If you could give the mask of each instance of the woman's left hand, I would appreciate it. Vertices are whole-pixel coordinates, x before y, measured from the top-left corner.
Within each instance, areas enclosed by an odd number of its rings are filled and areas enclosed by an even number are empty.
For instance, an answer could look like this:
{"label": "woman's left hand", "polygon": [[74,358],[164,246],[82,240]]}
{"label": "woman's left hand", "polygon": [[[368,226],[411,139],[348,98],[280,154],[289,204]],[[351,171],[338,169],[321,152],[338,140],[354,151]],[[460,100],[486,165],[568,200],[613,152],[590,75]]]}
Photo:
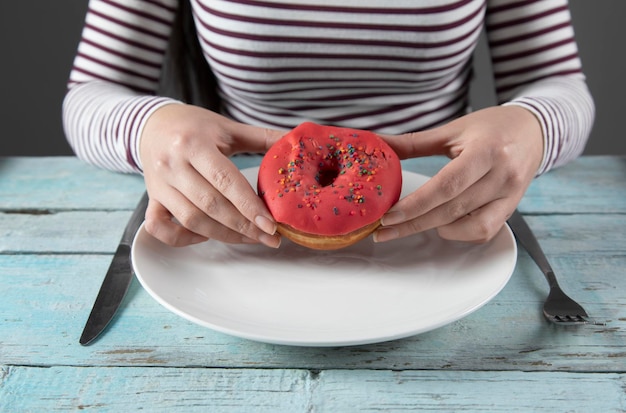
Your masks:
{"label": "woman's left hand", "polygon": [[537,172],[543,157],[543,139],[540,124],[532,113],[519,106],[497,106],[478,111],[431,130],[389,137],[385,138],[402,159],[434,155],[446,155],[452,160],[426,183],[392,207],[382,219],[382,225],[373,236],[378,243],[435,228],[443,239],[474,242],[486,242],[496,235],[515,209]]}

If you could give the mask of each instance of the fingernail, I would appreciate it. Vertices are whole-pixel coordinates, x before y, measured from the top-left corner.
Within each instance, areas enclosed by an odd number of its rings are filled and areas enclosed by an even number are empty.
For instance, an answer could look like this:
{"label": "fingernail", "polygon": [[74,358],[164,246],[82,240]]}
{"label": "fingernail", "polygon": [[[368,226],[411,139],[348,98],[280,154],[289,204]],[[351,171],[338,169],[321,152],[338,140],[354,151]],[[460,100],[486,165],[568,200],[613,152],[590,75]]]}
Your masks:
{"label": "fingernail", "polygon": [[270,235],[274,235],[277,229],[276,224],[274,221],[264,216],[260,215],[255,218],[255,223],[259,229]]}
{"label": "fingernail", "polygon": [[265,245],[272,248],[279,248],[281,243],[281,237],[263,233],[259,235],[259,241]]}
{"label": "fingernail", "polygon": [[396,228],[390,227],[380,227],[373,235],[373,239],[375,243],[389,241],[395,239],[399,237],[399,232]]}
{"label": "fingernail", "polygon": [[381,220],[381,224],[384,226],[394,225],[403,222],[405,219],[405,214],[401,211],[390,211],[383,216]]}

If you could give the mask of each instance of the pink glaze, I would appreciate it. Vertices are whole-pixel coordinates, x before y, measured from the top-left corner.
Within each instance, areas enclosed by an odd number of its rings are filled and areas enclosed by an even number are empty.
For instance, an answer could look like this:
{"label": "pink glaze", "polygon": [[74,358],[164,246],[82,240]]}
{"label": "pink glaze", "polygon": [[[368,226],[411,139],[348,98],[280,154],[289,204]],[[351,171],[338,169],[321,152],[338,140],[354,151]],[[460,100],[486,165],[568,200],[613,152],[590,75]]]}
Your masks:
{"label": "pink glaze", "polygon": [[399,199],[402,184],[401,165],[398,157],[388,144],[373,132],[313,124],[308,122],[300,125],[285,135],[271,147],[261,162],[258,180],[258,191],[277,222],[286,224],[302,232],[320,235],[343,235],[375,222]]}

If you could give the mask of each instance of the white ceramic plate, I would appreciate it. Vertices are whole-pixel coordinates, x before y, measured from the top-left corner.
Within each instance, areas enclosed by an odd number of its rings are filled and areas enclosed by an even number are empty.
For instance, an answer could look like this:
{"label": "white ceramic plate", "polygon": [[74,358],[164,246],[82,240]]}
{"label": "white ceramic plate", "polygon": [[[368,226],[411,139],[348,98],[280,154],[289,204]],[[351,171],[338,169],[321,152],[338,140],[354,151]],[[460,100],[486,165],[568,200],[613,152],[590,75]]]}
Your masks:
{"label": "white ceramic plate", "polygon": [[[275,250],[259,245],[228,245],[213,241],[182,248],[171,248],[152,238],[142,226],[133,242],[132,261],[138,280],[151,296],[168,309],[189,320],[217,331],[236,336],[269,343],[309,346],[337,346],[373,343],[406,337],[438,328],[466,316],[491,300],[507,283],[515,267],[517,254],[515,239],[507,226],[489,244],[477,245],[441,240],[434,231],[378,245],[368,239],[348,248],[336,251],[313,251],[284,240],[280,248]],[[429,180],[424,176],[404,171],[403,197]],[[242,171],[250,181],[256,183],[257,167]]]}

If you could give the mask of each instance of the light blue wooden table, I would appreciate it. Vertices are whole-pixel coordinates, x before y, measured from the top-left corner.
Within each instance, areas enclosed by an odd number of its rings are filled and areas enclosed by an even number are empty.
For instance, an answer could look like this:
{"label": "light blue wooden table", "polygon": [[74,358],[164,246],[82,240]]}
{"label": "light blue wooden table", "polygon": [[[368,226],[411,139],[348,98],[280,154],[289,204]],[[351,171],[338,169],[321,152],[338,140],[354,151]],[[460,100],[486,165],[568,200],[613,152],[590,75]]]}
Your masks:
{"label": "light blue wooden table", "polygon": [[[80,347],[78,339],[126,222],[144,187],[141,177],[105,172],[70,158],[0,158],[0,412],[102,411],[121,412],[376,412],[417,411],[626,412],[626,157],[584,157],[533,182],[520,207],[550,258],[564,289],[606,325],[565,328],[547,324],[540,311],[548,289],[544,278],[525,252],[520,250],[515,274],[501,293],[486,306],[459,321],[430,332],[402,340],[363,346],[336,348],[305,348],[265,344],[227,336],[189,322],[163,308],[134,281],[120,312],[104,336],[90,346]],[[431,176],[446,162],[443,158],[408,161],[404,168]],[[257,164],[258,158],[239,160],[241,167]]]}

